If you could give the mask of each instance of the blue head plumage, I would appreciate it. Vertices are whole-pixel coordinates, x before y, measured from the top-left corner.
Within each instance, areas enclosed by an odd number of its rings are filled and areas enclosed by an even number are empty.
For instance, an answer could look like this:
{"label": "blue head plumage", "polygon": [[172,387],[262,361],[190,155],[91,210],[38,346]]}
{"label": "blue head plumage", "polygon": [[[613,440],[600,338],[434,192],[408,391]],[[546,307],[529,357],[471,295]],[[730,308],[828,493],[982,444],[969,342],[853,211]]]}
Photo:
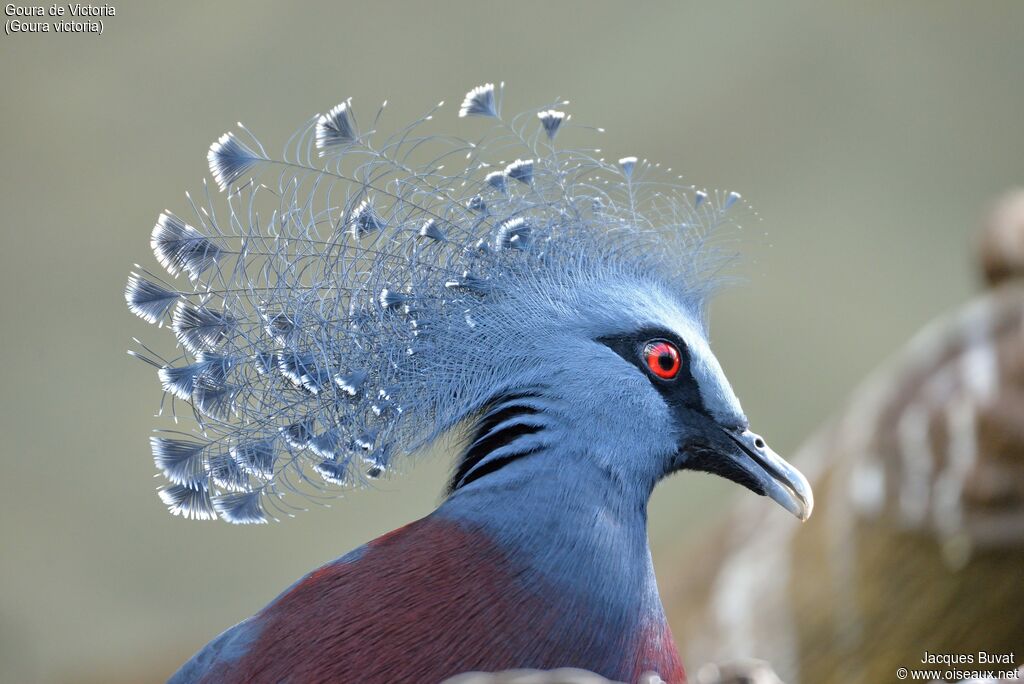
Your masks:
{"label": "blue head plumage", "polygon": [[354,487],[399,468],[405,455],[466,424],[471,437],[451,479],[453,493],[483,486],[483,475],[516,477],[505,465],[535,454],[566,453],[559,467],[595,468],[648,493],[661,477],[685,466],[719,473],[773,498],[802,518],[811,512],[810,490],[803,479],[754,435],[706,340],[705,304],[724,258],[709,237],[740,197],[674,185],[661,171],[631,156],[609,163],[595,150],[565,150],[555,142],[569,121],[561,102],[507,119],[501,115],[502,89],[487,83],[468,92],[458,115],[492,121],[491,133],[475,143],[425,132],[441,106],[383,141],[359,127],[349,100],[310,120],[290,138],[281,157],[272,156],[247,129],[225,134],[210,148],[208,160],[222,200],[207,192],[188,222],[166,211],[153,230],[152,249],[176,285],[148,272],[132,273],[125,295],[131,310],[153,324],[169,323],[180,347],[168,361],[146,352],[172,402],[190,403],[198,426],[191,434],[165,433],[151,439],[156,465],[170,482],[159,493],[172,512],[188,518],[259,524],[295,510],[288,494]]}

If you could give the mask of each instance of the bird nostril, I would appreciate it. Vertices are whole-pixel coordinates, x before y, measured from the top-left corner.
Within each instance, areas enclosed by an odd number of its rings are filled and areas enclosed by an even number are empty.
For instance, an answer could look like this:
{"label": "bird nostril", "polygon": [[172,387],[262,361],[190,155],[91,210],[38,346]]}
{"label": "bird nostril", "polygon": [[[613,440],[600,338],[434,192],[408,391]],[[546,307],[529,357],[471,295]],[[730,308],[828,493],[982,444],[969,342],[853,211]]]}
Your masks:
{"label": "bird nostril", "polygon": [[757,437],[754,441],[755,446],[759,449],[763,449],[766,445],[764,441],[761,437]]}

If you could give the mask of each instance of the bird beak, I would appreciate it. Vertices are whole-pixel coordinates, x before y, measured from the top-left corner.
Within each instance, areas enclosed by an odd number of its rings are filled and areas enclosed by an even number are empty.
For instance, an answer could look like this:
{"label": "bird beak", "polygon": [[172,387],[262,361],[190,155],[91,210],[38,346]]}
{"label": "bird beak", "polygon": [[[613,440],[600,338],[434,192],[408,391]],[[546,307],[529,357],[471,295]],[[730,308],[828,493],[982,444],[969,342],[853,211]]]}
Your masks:
{"label": "bird beak", "polygon": [[730,460],[733,467],[741,471],[743,484],[758,493],[769,497],[802,521],[806,521],[811,515],[814,503],[812,490],[806,478],[771,449],[761,437],[748,430],[738,431],[723,428],[723,432],[736,447],[724,455]]}

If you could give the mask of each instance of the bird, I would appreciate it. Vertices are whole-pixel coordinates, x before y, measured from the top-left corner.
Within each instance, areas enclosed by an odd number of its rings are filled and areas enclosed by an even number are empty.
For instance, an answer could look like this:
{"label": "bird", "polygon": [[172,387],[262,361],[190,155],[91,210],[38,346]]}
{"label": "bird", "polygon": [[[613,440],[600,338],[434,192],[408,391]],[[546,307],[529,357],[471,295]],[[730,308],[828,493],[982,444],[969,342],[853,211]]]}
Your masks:
{"label": "bird", "polygon": [[188,519],[259,525],[293,516],[306,505],[398,473],[418,453],[454,438],[452,476],[437,510],[311,571],[257,613],[216,637],[173,675],[170,682],[437,682],[462,672],[580,667],[612,680],[635,682],[650,672],[673,684],[686,678],[660,599],[646,533],[647,502],[657,482],[686,469],[718,474],[776,502],[802,521],[811,514],[814,498],[806,479],[756,435],[708,342],[707,305],[732,257],[716,237],[742,204],[740,194],[687,187],[661,167],[629,156],[607,161],[596,147],[561,147],[560,134],[599,135],[602,129],[570,123],[565,99],[505,117],[503,84],[471,88],[453,121],[473,136],[434,132],[443,101],[389,135],[382,134],[386,102],[366,127],[358,121],[351,98],[307,120],[273,156],[244,124],[216,140],[207,152],[212,180],[198,196],[186,195],[192,219],[164,210],[151,233],[151,248],[167,275],[136,265],[124,292],[131,312],[173,332],[174,346],[163,354],[140,341],[130,353],[155,367],[170,415],[193,424],[160,429],[150,440],[155,466],[167,480],[157,493],[172,514]]}
{"label": "bird", "polygon": [[1024,554],[1024,189],[1000,196],[983,221],[976,240],[976,265],[988,289],[929,323],[854,390],[847,403],[800,447],[796,456],[816,490],[829,492],[814,520],[798,530],[788,529],[747,506],[708,532],[710,537],[685,553],[700,560],[668,583],[666,603],[691,659],[716,660],[746,656],[768,660],[787,683],[856,684],[891,680],[898,668],[920,669],[923,652],[968,654],[975,660],[960,671],[1015,669],[978,663],[977,652],[1018,654],[1024,621],[1019,607],[1024,601],[1020,570]]}

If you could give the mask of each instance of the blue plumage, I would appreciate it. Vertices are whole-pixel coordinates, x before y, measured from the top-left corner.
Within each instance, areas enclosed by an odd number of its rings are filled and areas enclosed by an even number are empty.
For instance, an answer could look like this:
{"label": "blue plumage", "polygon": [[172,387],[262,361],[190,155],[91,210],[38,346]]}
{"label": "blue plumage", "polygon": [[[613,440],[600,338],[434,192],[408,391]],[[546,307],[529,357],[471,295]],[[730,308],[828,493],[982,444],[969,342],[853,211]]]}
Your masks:
{"label": "blue plumage", "polygon": [[[683,468],[717,473],[771,498],[804,520],[814,505],[808,482],[755,435],[707,341],[705,306],[726,255],[715,250],[711,234],[741,197],[680,186],[636,156],[607,163],[597,150],[560,149],[554,141],[569,124],[561,102],[502,120],[502,89],[487,83],[468,92],[458,114],[491,124],[490,133],[472,142],[428,132],[441,105],[389,138],[358,131],[350,100],[308,120],[276,158],[245,129],[222,136],[209,150],[210,169],[222,195],[194,205],[191,223],[165,211],[153,231],[153,251],[179,287],[146,273],[133,273],[124,294],[131,310],[153,324],[169,321],[178,347],[172,359],[149,358],[172,402],[188,402],[198,423],[190,436],[172,432],[152,439],[155,464],[169,481],[159,494],[174,515],[244,524],[263,523],[297,511],[296,496],[354,487],[397,470],[409,454],[460,428],[466,433],[444,502],[432,516],[370,544],[367,552],[319,569],[239,628],[211,644],[182,670],[182,678],[229,681],[286,676],[293,664],[311,680],[345,681],[363,671],[369,681],[394,681],[395,671],[433,681],[468,667],[581,666],[615,677],[636,678],[644,667],[661,667],[674,682],[684,677],[657,593],[646,535],[646,503],[659,480]],[[432,640],[445,645],[431,661],[407,656]],[[309,653],[311,638],[332,648]],[[381,602],[367,607],[363,591]]]}

